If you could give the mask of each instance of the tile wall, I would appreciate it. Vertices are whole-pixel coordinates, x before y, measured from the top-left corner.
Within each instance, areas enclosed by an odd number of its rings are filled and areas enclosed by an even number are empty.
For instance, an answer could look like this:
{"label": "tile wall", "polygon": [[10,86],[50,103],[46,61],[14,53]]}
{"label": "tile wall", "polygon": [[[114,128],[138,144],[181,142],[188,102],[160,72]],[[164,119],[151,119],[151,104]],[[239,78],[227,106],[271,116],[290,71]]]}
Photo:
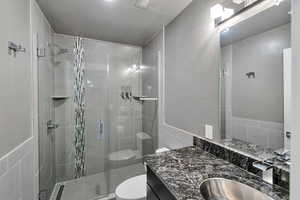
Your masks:
{"label": "tile wall", "polygon": [[30,138],[23,143],[18,146],[11,152],[0,159],[0,193],[1,199],[6,200],[32,200],[35,198],[34,189],[35,185],[34,184],[34,157],[33,138]]}
{"label": "tile wall", "polygon": [[[137,96],[141,94],[141,82],[140,73],[131,71],[130,68],[135,64],[139,64],[141,49],[138,47],[90,39],[84,39],[85,53],[86,81],[86,139],[87,143],[86,150],[86,163],[87,175],[91,175],[102,172],[106,169],[106,161],[108,153],[126,149],[136,150],[136,133],[142,132],[142,104],[134,100],[121,100],[121,90],[122,86],[130,86],[132,89],[132,94]],[[55,34],[55,45],[60,48],[67,49],[67,52],[56,54],[54,70],[55,76],[55,95],[69,97],[64,100],[55,102],[55,118],[59,125],[56,131],[56,164],[57,182],[73,179],[73,159],[74,155],[73,140],[73,118],[73,48],[74,36]],[[99,134],[99,129],[97,126],[97,120],[104,120],[104,130],[103,134]]]}

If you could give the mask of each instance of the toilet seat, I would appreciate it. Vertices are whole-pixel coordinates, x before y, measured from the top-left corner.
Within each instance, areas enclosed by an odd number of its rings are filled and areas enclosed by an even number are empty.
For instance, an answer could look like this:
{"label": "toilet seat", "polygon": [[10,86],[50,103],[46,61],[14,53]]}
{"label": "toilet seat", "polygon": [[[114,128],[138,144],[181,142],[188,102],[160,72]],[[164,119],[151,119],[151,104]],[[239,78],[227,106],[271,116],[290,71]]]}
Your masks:
{"label": "toilet seat", "polygon": [[162,153],[170,151],[170,149],[165,147],[163,147],[158,149],[154,152],[157,153]]}
{"label": "toilet seat", "polygon": [[146,175],[139,175],[141,176],[136,176],[126,180],[119,185],[116,189],[115,193],[116,197],[116,200],[146,200],[146,192],[147,194],[146,184],[147,180]]}
{"label": "toilet seat", "polygon": [[124,149],[126,150],[122,150],[110,153],[109,156],[109,160],[112,161],[123,161],[130,160],[135,158],[136,154],[132,149]]}

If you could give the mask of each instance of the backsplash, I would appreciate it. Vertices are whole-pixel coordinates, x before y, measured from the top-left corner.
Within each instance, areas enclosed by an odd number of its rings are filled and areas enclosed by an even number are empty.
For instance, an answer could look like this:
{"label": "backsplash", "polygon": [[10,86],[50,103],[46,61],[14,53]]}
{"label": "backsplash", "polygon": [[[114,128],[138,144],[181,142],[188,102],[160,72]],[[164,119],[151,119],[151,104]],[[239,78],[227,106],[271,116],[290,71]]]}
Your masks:
{"label": "backsplash", "polygon": [[[253,166],[253,162],[259,161],[261,159],[254,159],[254,158],[237,152],[226,148],[223,146],[195,137],[194,138],[194,145],[214,155],[219,158],[223,159],[230,162],[239,167],[243,168],[243,169],[255,174],[258,174],[258,169],[254,168]],[[278,185],[286,189],[289,189],[289,171],[281,166],[282,165],[276,165],[273,171],[274,175],[273,176],[273,180],[274,184]]]}

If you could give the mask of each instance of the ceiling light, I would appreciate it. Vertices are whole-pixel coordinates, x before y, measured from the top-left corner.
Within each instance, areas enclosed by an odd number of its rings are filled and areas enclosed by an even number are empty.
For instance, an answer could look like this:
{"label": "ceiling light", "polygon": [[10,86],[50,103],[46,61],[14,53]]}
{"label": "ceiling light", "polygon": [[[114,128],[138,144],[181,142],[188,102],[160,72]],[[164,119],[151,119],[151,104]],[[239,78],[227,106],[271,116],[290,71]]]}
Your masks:
{"label": "ceiling light", "polygon": [[138,69],[137,65],[135,63],[132,67],[133,72],[134,71],[137,71]]}
{"label": "ceiling light", "polygon": [[133,65],[126,70],[127,73],[139,72],[141,69],[141,67],[135,64]]}

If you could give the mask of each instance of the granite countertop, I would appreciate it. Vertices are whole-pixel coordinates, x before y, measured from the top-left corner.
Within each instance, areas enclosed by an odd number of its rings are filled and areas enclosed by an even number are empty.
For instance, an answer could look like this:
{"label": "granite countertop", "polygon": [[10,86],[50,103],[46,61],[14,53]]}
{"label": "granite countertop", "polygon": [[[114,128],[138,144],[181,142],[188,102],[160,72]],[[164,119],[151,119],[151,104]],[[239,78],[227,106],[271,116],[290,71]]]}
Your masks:
{"label": "granite countertop", "polygon": [[145,156],[145,162],[147,166],[151,168],[151,169],[178,200],[205,200],[200,192],[200,186],[201,182],[208,178],[212,178],[216,177],[239,181],[240,182],[250,186],[270,196],[275,200],[289,200],[289,192],[280,187],[263,182],[262,179],[224,160],[219,159],[211,154],[196,147],[189,147],[153,155]]}

